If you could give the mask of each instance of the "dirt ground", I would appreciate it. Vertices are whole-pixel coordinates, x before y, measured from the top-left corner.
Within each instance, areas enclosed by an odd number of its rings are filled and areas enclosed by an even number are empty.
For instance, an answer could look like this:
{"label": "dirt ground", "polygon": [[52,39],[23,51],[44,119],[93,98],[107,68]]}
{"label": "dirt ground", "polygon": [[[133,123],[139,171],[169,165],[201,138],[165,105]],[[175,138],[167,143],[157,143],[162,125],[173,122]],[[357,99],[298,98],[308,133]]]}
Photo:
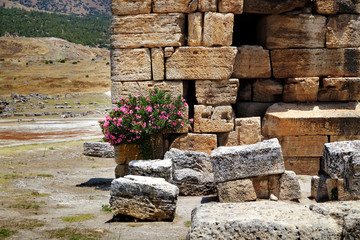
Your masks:
{"label": "dirt ground", "polygon": [[[185,239],[190,222],[192,209],[200,205],[202,201],[206,201],[207,197],[179,197],[174,222],[112,222],[112,213],[106,210],[110,196],[109,187],[114,175],[115,164],[114,159],[90,157],[82,154],[84,140],[66,142],[26,145],[0,148],[0,212],[1,218],[0,223],[0,239],[6,238],[1,235],[2,231],[11,235],[5,239],[147,239]],[[311,202],[308,198],[310,189],[310,176],[299,176],[303,191],[303,198],[300,204],[307,204]]]}

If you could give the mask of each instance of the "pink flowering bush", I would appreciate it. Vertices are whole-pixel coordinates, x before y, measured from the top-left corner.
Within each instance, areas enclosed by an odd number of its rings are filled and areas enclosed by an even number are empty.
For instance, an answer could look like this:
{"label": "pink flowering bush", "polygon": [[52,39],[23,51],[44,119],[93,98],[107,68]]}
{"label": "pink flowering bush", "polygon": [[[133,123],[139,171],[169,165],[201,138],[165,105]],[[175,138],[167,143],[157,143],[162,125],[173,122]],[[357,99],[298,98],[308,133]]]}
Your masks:
{"label": "pink flowering bush", "polygon": [[158,135],[164,132],[175,132],[183,128],[190,122],[184,115],[188,105],[183,98],[179,95],[176,99],[172,99],[170,95],[165,95],[165,91],[160,91],[156,89],[147,96],[148,97],[133,95],[126,98],[120,98],[118,102],[114,103],[118,106],[113,108],[111,112],[106,116],[105,120],[99,121],[101,127],[106,139],[110,142],[111,145],[128,144],[136,144],[139,146],[141,155],[149,159],[155,158],[155,142]]}

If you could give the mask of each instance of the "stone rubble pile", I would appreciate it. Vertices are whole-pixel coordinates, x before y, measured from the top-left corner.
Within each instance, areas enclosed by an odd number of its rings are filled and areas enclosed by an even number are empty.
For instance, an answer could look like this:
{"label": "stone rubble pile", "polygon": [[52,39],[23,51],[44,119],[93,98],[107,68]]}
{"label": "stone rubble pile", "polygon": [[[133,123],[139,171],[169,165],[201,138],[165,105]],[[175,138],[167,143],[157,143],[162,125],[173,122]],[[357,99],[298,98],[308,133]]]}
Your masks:
{"label": "stone rubble pile", "polygon": [[[151,90],[158,88],[174,95],[182,95],[189,104],[189,118],[194,118],[193,131],[180,134],[170,134],[164,142],[164,149],[177,148],[182,150],[201,151],[209,154],[219,146],[236,146],[244,144],[251,144],[261,141],[261,126],[265,139],[278,138],[283,149],[286,168],[300,174],[315,174],[319,171],[322,145],[329,142],[360,139],[360,128],[352,124],[360,119],[359,107],[353,106],[344,107],[343,103],[360,100],[360,44],[359,23],[360,5],[355,1],[333,0],[286,0],[282,1],[262,0],[111,0],[112,13],[111,92],[113,101],[131,94],[146,94]],[[244,139],[255,125],[256,129],[250,142]],[[247,117],[257,117],[251,120],[240,120]],[[286,115],[284,110],[296,110]],[[269,106],[279,102],[286,102],[280,105]],[[307,108],[306,113],[302,113],[302,107]],[[351,124],[339,124],[347,120]],[[324,111],[327,106],[334,110]],[[301,133],[295,129],[305,129]],[[314,122],[311,116],[316,116]]]}
{"label": "stone rubble pile", "polygon": [[311,195],[316,201],[337,200],[360,200],[360,141],[344,141],[342,142],[328,143],[324,145],[323,154],[321,165],[322,175],[312,177],[311,186]]}

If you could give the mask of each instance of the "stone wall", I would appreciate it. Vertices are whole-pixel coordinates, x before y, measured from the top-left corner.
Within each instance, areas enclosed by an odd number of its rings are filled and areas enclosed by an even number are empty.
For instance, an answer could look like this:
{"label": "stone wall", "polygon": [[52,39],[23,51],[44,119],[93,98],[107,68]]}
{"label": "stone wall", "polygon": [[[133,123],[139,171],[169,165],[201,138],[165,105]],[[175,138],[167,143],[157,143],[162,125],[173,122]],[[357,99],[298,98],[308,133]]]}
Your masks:
{"label": "stone wall", "polygon": [[[355,1],[329,0],[286,0],[282,1],[260,0],[112,0],[112,22],[111,81],[112,100],[132,94],[145,94],[150,90],[157,88],[176,95],[180,94],[184,96],[189,104],[189,118],[194,118],[194,123],[189,133],[169,136],[165,140],[165,149],[173,146],[185,150],[199,150],[209,153],[218,146],[230,146],[255,143],[261,140],[261,127],[263,138],[278,138],[283,149],[286,168],[298,173],[315,174],[320,168],[319,161],[323,144],[337,139],[344,140],[360,139],[360,107],[355,104],[344,107],[344,103],[360,100],[360,5]],[[270,112],[266,113],[269,106],[282,101],[281,106],[272,107]],[[330,111],[317,113],[325,108]],[[285,111],[289,116],[282,116]],[[311,118],[314,113],[317,119]],[[330,110],[327,103],[331,102]]]}

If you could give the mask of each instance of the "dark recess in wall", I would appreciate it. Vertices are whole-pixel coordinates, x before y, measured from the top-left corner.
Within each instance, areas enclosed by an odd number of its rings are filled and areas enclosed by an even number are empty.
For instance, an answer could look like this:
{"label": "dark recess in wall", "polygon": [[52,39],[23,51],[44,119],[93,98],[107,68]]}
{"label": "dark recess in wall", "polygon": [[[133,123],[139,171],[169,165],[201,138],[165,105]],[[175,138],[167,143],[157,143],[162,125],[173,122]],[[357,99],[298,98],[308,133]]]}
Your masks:
{"label": "dark recess in wall", "polygon": [[247,14],[246,13],[239,15],[235,15],[234,21],[233,42],[232,46],[251,45],[261,45],[260,40],[259,41],[260,36],[258,34],[258,24],[260,20],[264,15],[254,14]]}

